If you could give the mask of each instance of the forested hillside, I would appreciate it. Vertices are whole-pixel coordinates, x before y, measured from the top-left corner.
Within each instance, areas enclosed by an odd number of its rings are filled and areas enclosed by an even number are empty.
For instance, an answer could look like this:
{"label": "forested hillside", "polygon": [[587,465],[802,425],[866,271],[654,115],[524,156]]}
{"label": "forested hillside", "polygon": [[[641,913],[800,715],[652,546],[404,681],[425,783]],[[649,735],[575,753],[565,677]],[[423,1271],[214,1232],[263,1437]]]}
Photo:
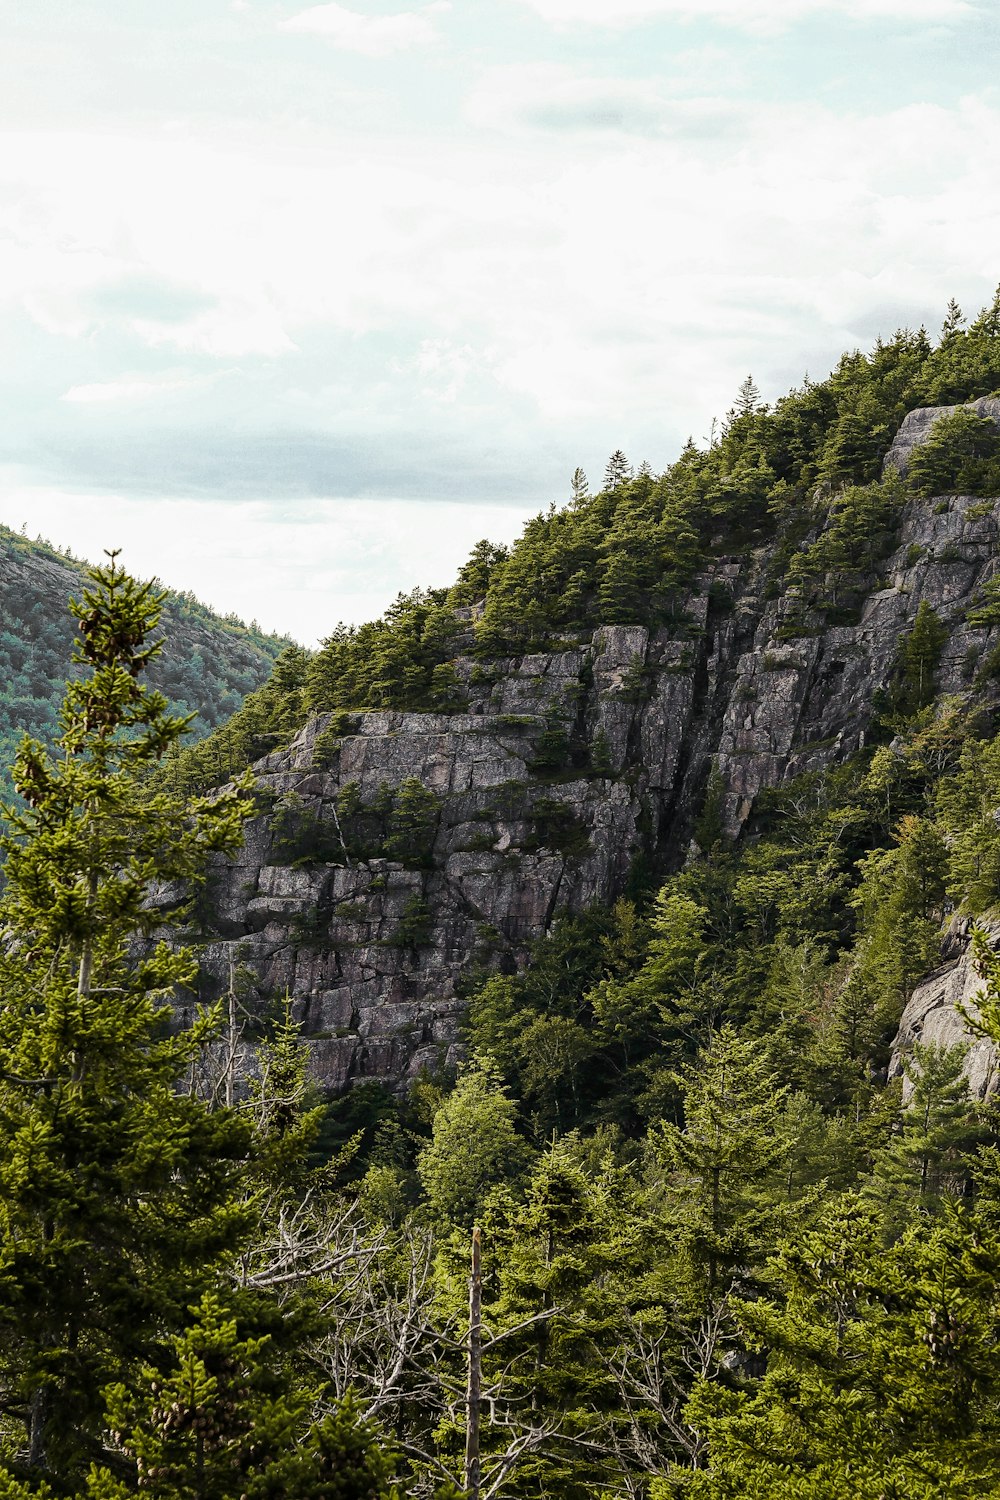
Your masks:
{"label": "forested hillside", "polygon": [[1000,1121],[994,1101],[1000,1010],[1000,402],[1000,297],[967,328],[953,306],[938,342],[906,331],[766,409],[748,381],[714,443],[654,476],[614,454],[603,486],[533,520],[510,552],[481,543],[452,588],[406,596],[375,625],[336,630],[315,657],[293,650],[225,726],[188,751],[142,689],[141,641],[154,611],[129,585],[98,574],[79,613],[81,676],[69,688],[63,758],[24,752],[15,774],[26,809],[9,828],[0,966],[0,1495],[115,1500],[320,1500],[969,1500],[1000,1495]]}
{"label": "forested hillside", "polygon": [[1000,443],[993,422],[960,412],[923,447],[905,488],[883,474],[883,460],[904,416],[914,408],[962,403],[1000,391],[1000,297],[966,327],[960,310],[952,303],[937,343],[924,332],[901,331],[869,352],[847,353],[826,381],[809,382],[767,408],[749,376],[711,446],[701,450],[690,441],[678,460],[658,476],[644,462],[636,473],[623,453],[613,454],[596,494],[578,469],[570,502],[538,515],[511,549],[481,541],[451,586],[402,594],[381,620],[360,627],[338,625],[315,656],[301,656],[225,726],[223,741],[181,758],[184,781],[210,785],[221,764],[244,764],[289,738],[309,715],[342,709],[457,710],[467,698],[451,667],[474,620],[474,653],[485,663],[578,640],[602,624],[642,624],[685,632],[685,602],[693,580],[711,563],[772,543],[768,586],[793,598],[786,629],[789,638],[855,617],[893,543],[902,507],[911,495],[994,494],[1000,489]]}
{"label": "forested hillside", "polygon": [[[26,733],[49,744],[54,740],[74,629],[66,600],[81,589],[85,574],[83,564],[39,540],[0,526],[0,774],[0,793],[10,794],[9,770],[21,737]],[[152,680],[178,714],[194,713],[191,736],[202,737],[237,712],[244,698],[268,680],[275,660],[290,642],[232,617],[223,620],[188,594],[168,593],[162,614],[167,647],[154,665]]]}

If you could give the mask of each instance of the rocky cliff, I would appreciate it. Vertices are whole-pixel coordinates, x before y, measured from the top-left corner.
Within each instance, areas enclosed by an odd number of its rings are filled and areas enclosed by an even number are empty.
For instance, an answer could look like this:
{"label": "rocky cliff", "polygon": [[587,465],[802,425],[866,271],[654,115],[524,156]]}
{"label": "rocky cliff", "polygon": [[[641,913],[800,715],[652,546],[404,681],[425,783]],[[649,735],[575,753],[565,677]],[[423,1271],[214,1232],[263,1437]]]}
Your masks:
{"label": "rocky cliff", "polygon": [[[889,1070],[889,1078],[904,1076],[903,1062],[916,1044],[932,1044],[939,1047],[965,1046],[967,1051],[963,1068],[973,1097],[983,1099],[995,1092],[999,1081],[997,1052],[994,1043],[976,1032],[977,1004],[983,982],[975,964],[969,938],[969,922],[961,920],[952,925],[943,947],[943,964],[915,988],[902,1015]],[[1000,945],[1000,922],[988,921],[980,925],[993,946]],[[904,1098],[910,1091],[910,1081],[904,1077]]]}
{"label": "rocky cliff", "polygon": [[[730,839],[744,831],[760,793],[803,771],[826,767],[860,747],[897,669],[900,639],[911,627],[920,601],[927,599],[947,628],[936,685],[939,692],[962,695],[997,633],[965,622],[971,600],[996,567],[1000,502],[960,497],[908,503],[893,552],[850,623],[828,624],[776,576],[773,549],[717,560],[698,578],[678,629],[609,626],[536,655],[484,663],[472,657],[472,632],[453,666],[466,699],[462,713],[387,712],[327,715],[309,721],[292,744],[255,767],[264,808],[250,824],[241,856],[213,871],[204,972],[208,992],[218,992],[238,973],[251,1011],[289,992],[309,1038],[314,1076],[331,1090],[362,1077],[397,1082],[455,1058],[464,980],[478,965],[514,971],[561,914],[615,899],[640,861],[664,871],[684,861],[712,770],[719,817]],[[901,467],[938,410],[910,415],[888,460]]]}

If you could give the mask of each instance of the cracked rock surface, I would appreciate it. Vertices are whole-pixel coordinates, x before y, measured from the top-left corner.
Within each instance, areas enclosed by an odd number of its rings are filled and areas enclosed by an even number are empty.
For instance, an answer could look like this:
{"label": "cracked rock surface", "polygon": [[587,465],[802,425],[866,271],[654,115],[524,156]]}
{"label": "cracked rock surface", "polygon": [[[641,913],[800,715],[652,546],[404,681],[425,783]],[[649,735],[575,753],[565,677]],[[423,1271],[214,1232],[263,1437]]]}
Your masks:
{"label": "cracked rock surface", "polygon": [[[348,787],[366,804],[413,777],[437,799],[432,845],[423,863],[327,848],[324,862],[279,856],[273,809],[251,821],[242,852],[212,870],[210,940],[203,963],[205,999],[221,992],[237,970],[252,1004],[263,1006],[289,992],[310,1043],[313,1076],[330,1091],[364,1078],[401,1088],[421,1070],[455,1061],[458,1054],[464,983],[477,966],[513,973],[559,917],[620,896],[638,857],[666,872],[684,862],[712,766],[721,778],[723,820],[729,837],[739,837],[761,793],[804,771],[826,768],[862,746],[896,666],[899,643],[926,598],[948,628],[936,687],[943,693],[969,693],[972,673],[997,642],[997,630],[970,627],[964,618],[977,591],[995,571],[1000,504],[961,496],[908,504],[895,548],[851,625],[791,624],[791,600],[774,584],[771,550],[720,559],[695,583],[679,630],[610,625],[547,652],[485,664],[461,655],[454,664],[467,701],[457,713],[372,712],[311,720],[291,744],[256,765],[259,788],[274,809],[292,794],[319,824],[335,831],[338,802]],[[901,1039],[952,1027],[951,988],[973,982],[956,969],[948,980],[933,975],[911,1000]],[[932,423],[925,413],[911,413],[894,448],[897,460]],[[541,755],[555,725],[565,739],[558,764]],[[978,1089],[994,1065],[980,1050],[973,1065]]]}

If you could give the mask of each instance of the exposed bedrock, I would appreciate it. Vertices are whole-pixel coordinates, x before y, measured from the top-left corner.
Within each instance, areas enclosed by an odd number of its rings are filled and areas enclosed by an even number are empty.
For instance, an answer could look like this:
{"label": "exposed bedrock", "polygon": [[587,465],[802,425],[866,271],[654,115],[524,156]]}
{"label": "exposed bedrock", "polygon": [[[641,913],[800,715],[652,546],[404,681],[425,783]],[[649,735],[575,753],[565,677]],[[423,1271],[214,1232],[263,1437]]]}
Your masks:
{"label": "exposed bedrock", "polygon": [[[770,551],[718,561],[693,590],[680,628],[608,627],[544,653],[484,664],[463,655],[454,664],[468,701],[460,713],[372,712],[316,718],[287,747],[257,764],[258,785],[271,807],[251,823],[240,856],[214,868],[210,894],[212,931],[204,963],[206,993],[219,993],[234,973],[254,1004],[264,1006],[289,991],[311,1042],[313,1073],[330,1090],[367,1077],[402,1086],[421,1069],[454,1060],[463,1005],[461,984],[478,965],[514,971],[558,917],[619,896],[638,857],[675,869],[688,851],[711,767],[718,767],[725,829],[737,837],[762,792],[807,769],[826,767],[860,747],[896,668],[898,647],[925,598],[949,628],[937,684],[944,693],[968,693],[971,670],[996,643],[999,634],[964,622],[972,597],[996,567],[999,503],[955,497],[909,504],[895,551],[853,623],[828,627],[792,613],[795,602],[775,584]],[[346,809],[387,807],[411,777],[432,793],[420,856],[408,858],[369,831],[367,846],[343,827]],[[290,799],[322,837],[297,853],[277,831]]]}
{"label": "exposed bedrock", "polygon": [[[912,1053],[915,1044],[967,1048],[964,1069],[971,1094],[980,1100],[995,1092],[999,1081],[996,1047],[991,1040],[978,1034],[975,1025],[978,1015],[977,1001],[982,992],[983,980],[976,966],[968,933],[968,922],[954,922],[945,945],[946,962],[917,985],[903,1011],[888,1072],[890,1077],[902,1076],[904,1060]],[[981,921],[980,926],[992,947],[1000,947],[1000,921]],[[904,1098],[910,1091],[910,1081],[904,1078]]]}

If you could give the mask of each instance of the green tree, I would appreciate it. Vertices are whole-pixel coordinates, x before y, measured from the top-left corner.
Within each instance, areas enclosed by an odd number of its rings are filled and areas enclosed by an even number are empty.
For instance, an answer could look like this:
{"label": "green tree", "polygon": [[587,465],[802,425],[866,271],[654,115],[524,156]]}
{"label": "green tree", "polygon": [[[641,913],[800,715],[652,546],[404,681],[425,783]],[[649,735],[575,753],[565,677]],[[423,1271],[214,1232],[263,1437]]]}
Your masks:
{"label": "green tree", "polygon": [[13,774],[26,809],[10,810],[1,922],[9,937],[0,955],[0,1252],[4,1335],[0,1343],[0,1398],[8,1423],[0,1454],[24,1453],[31,1472],[77,1483],[95,1449],[103,1416],[100,1391],[150,1352],[247,1226],[242,1177],[250,1142],[246,1125],[229,1112],[212,1113],[179,1086],[211,1030],[209,1018],[177,1032],[169,1002],[178,986],[191,986],[197,968],[189,951],[147,941],[168,916],[183,914],[184,902],[165,907],[149,900],[155,884],[196,880],[209,854],[236,848],[245,810],[245,784],[210,800],[181,801],[162,791],[139,800],[135,786],[185,728],[140,678],[160,647],[147,641],[163,596],[125,576],[113,554],[72,606],[80,633],[73,658],[85,671],[67,687],[57,759],[32,740],[22,745]]}
{"label": "green tree", "polygon": [[589,484],[586,473],[581,467],[577,467],[574,471],[571,482],[571,502],[578,505],[583,503],[589,494]]}
{"label": "green tree", "polygon": [[925,706],[934,696],[934,678],[940,662],[943,647],[948,637],[948,629],[925,598],[920,602],[911,631],[904,637],[901,648],[901,660],[903,676],[903,707],[912,713]]}
{"label": "green tree", "polygon": [[392,1456],[383,1449],[379,1434],[357,1422],[350,1407],[339,1407],[317,1423],[312,1416],[312,1392],[295,1390],[277,1374],[268,1334],[241,1337],[237,1319],[214,1294],[206,1294],[192,1309],[188,1326],[169,1338],[158,1365],[146,1365],[130,1384],[119,1383],[108,1391],[108,1420],[115,1434],[117,1450],[134,1468],[137,1488],[153,1500],[275,1500],[329,1500],[389,1500]]}
{"label": "green tree", "polygon": [[604,482],[604,490],[616,490],[630,479],[632,474],[632,467],[622,449],[616,449],[608,460],[605,471]]}
{"label": "green tree", "polygon": [[729,1026],[723,1028],[679,1079],[684,1125],[664,1121],[650,1139],[667,1176],[668,1214],[676,1216],[678,1244],[709,1297],[726,1292],[733,1277],[743,1278],[776,1231],[775,1188],[791,1149],[786,1117],[787,1088],[778,1081],[763,1047],[752,1040],[743,1040]]}
{"label": "green tree", "polygon": [[440,802],[436,795],[417,778],[408,776],[397,788],[388,817],[388,828],[383,851],[388,858],[400,861],[411,868],[422,868],[432,863],[434,841],[440,814]]}
{"label": "green tree", "polygon": [[986,1242],[962,1215],[912,1229],[887,1250],[879,1217],[872,1207],[851,1199],[831,1205],[820,1223],[793,1238],[771,1265],[772,1296],[738,1303],[735,1311],[751,1349],[768,1352],[764,1379],[725,1389],[719,1384],[700,1383],[688,1408],[688,1420],[708,1438],[708,1460],[700,1472],[653,1487],[657,1500],[674,1494],[717,1500],[769,1500],[780,1495],[803,1500],[967,1500],[996,1493],[1000,1478],[996,1392],[1000,1378],[998,1298],[1000,1248],[994,1238]]}
{"label": "green tree", "polygon": [[501,1183],[517,1181],[527,1166],[532,1154],[515,1127],[516,1107],[504,1088],[496,1067],[488,1060],[477,1060],[461,1072],[454,1092],[443,1102],[434,1117],[432,1138],[417,1157],[417,1171],[432,1212],[444,1223],[468,1228],[481,1212],[489,1192]]}
{"label": "green tree", "polygon": [[907,480],[916,494],[926,497],[950,493],[995,494],[1000,478],[1000,431],[992,418],[979,416],[972,408],[960,408],[954,412],[941,417],[935,422],[928,437],[913,453]]}
{"label": "green tree", "polygon": [[895,1208],[895,1217],[910,1218],[913,1209],[933,1212],[945,1199],[959,1199],[970,1187],[972,1155],[985,1134],[969,1095],[964,1069],[967,1046],[945,1047],[918,1043],[903,1066],[912,1091],[890,1140],[874,1161],[870,1190]]}

